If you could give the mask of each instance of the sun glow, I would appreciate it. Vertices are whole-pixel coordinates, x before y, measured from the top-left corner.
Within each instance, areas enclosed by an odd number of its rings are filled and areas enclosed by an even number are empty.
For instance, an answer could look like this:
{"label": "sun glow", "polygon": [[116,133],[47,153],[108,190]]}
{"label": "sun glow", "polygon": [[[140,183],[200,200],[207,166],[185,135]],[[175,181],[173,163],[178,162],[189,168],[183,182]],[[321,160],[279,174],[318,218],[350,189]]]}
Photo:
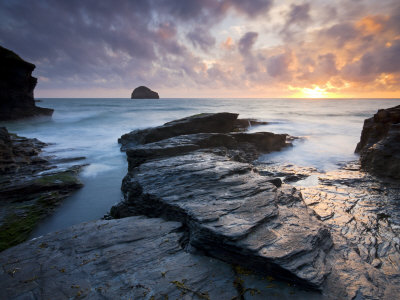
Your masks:
{"label": "sun glow", "polygon": [[323,98],[328,96],[326,91],[323,89],[317,86],[312,89],[308,88],[302,88],[300,92],[307,98]]}
{"label": "sun glow", "polygon": [[339,98],[342,96],[341,95],[327,91],[327,89],[319,87],[320,86],[315,86],[312,88],[305,88],[295,87],[289,86],[289,90],[296,91],[298,91],[296,93],[292,95],[292,97],[297,98]]}

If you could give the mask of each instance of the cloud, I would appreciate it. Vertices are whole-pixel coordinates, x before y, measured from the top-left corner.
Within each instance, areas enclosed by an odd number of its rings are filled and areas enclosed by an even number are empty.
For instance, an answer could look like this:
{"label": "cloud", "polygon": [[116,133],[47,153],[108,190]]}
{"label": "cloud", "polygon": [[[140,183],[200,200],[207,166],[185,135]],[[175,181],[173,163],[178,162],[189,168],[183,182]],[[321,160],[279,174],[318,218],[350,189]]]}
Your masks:
{"label": "cloud", "polygon": [[300,29],[304,29],[304,27],[310,23],[311,19],[310,12],[310,8],[311,8],[309,3],[306,3],[302,4],[298,4],[300,5],[293,4],[290,6],[290,10],[286,13],[286,19],[285,23],[281,32],[285,37],[285,38],[289,38],[292,36],[293,32],[291,32],[298,28],[297,27],[301,26],[302,28]]}
{"label": "cloud", "polygon": [[239,52],[243,55],[247,55],[251,53],[250,52],[257,39],[258,35],[258,33],[256,32],[246,32],[240,39],[238,45]]}
{"label": "cloud", "polygon": [[287,80],[291,77],[289,69],[289,67],[292,61],[292,53],[293,52],[289,51],[284,52],[284,53],[272,56],[268,58],[267,63],[267,70],[269,75],[274,78]]}
{"label": "cloud", "polygon": [[[35,75],[46,80],[39,80],[38,90],[106,88],[115,89],[130,89],[137,84],[150,84],[154,88],[172,87],[186,91],[193,89],[201,90],[207,87],[221,90],[234,87],[251,90],[268,88],[284,89],[290,86],[297,88],[315,85],[325,88],[333,87],[346,91],[353,89],[361,90],[363,83],[371,89],[382,89],[387,86],[394,90],[396,85],[400,86],[399,75],[400,6],[393,0],[383,0],[377,4],[373,0],[356,1],[344,7],[344,0],[327,4],[325,0],[287,4],[270,0],[243,1],[239,0],[195,0],[191,1],[171,0],[121,0],[117,2],[88,0],[84,1],[39,0],[35,1],[20,0],[16,1],[0,1],[0,44],[15,51],[24,58],[37,64]],[[239,33],[231,28],[242,28]]]}
{"label": "cloud", "polygon": [[196,27],[185,36],[192,42],[193,46],[201,48],[203,51],[207,51],[216,44],[216,39],[211,35],[209,31],[201,27]]}
{"label": "cloud", "polygon": [[342,75],[344,79],[357,82],[370,82],[376,80],[382,73],[391,74],[400,74],[400,60],[398,59],[400,56],[400,40],[395,40],[389,47],[383,46],[377,47],[373,50],[362,55],[361,59],[345,66],[342,70]]}

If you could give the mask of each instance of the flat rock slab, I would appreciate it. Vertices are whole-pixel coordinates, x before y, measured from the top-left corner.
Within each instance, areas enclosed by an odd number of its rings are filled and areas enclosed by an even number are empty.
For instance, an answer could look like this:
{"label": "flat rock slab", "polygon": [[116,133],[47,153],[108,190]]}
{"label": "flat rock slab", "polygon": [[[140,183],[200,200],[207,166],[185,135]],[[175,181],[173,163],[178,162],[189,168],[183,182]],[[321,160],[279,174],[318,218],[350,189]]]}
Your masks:
{"label": "flat rock slab", "polygon": [[189,299],[231,299],[239,295],[234,285],[235,275],[233,268],[229,265],[214,259],[184,252],[178,243],[184,234],[179,231],[181,224],[177,222],[167,222],[160,219],[152,219],[141,217],[132,217],[120,220],[100,221],[81,224],[58,233],[53,233],[25,243],[0,253],[0,299],[7,299],[166,299],[182,299],[184,294]]}
{"label": "flat rock slab", "polygon": [[142,214],[154,217],[159,217],[182,222],[188,227],[189,235],[188,245],[202,250],[209,255],[231,263],[235,263],[265,273],[272,273],[283,278],[297,281],[304,285],[319,289],[329,271],[324,264],[325,253],[333,245],[328,231],[307,208],[300,195],[293,189],[278,189],[269,182],[269,178],[254,172],[250,164],[236,162],[225,157],[206,152],[197,151],[188,154],[148,161],[135,168],[125,177],[122,188],[126,201],[113,208],[111,212],[114,217],[122,217],[135,214]]}

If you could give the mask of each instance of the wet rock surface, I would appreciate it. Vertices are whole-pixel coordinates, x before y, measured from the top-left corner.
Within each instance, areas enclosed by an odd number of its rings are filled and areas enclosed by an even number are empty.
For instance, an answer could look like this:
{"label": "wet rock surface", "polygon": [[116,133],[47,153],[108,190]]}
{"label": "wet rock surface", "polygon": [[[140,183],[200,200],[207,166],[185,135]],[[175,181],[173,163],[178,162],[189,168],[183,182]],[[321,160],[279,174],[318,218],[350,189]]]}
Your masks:
{"label": "wet rock surface", "polygon": [[317,218],[323,222],[328,227],[332,237],[334,246],[327,257],[327,262],[333,265],[332,270],[324,285],[324,294],[336,298],[352,299],[357,296],[361,299],[396,299],[399,292],[400,275],[400,210],[398,205],[400,197],[400,188],[397,182],[378,180],[374,177],[361,171],[359,163],[355,162],[346,165],[337,171],[321,173],[314,169],[297,167],[292,165],[287,166],[283,165],[259,165],[260,173],[267,172],[269,176],[301,173],[309,177],[290,183],[300,191],[307,206],[315,211]]}
{"label": "wet rock surface", "polygon": [[158,93],[153,91],[147,87],[145,86],[140,86],[136,88],[135,88],[132,93],[131,95],[131,99],[159,99],[159,97]]}
{"label": "wet rock surface", "polygon": [[141,130],[136,130],[122,136],[118,141],[122,145],[121,149],[124,150],[141,144],[145,144],[159,141],[181,135],[199,133],[227,133],[234,130],[238,114],[228,113],[204,113],[165,123],[164,125],[152,128]]}
{"label": "wet rock surface", "polygon": [[[329,271],[324,265],[325,254],[332,245],[329,233],[308,209],[295,189],[277,188],[276,178],[269,178],[258,174],[248,162],[254,160],[259,154],[279,150],[287,146],[286,135],[278,135],[271,133],[227,133],[234,130],[238,114],[220,113],[218,114],[202,114],[171,122],[153,129],[138,130],[122,137],[120,141],[135,140],[136,144],[122,143],[122,149],[127,150],[129,172],[122,185],[125,201],[111,209],[111,216],[118,218],[134,215],[144,215],[182,222],[189,229],[188,247],[199,249],[211,256],[255,270],[298,282],[306,286],[319,289]],[[206,132],[215,131],[220,133],[197,133],[202,131]]]}
{"label": "wet rock surface", "polygon": [[400,106],[396,106],[388,109],[379,110],[373,117],[365,120],[360,142],[358,144],[355,151],[360,154],[360,160],[362,168],[370,172],[375,175],[400,179]]}
{"label": "wet rock surface", "polygon": [[59,232],[49,234],[0,253],[0,299],[239,299],[285,299],[289,297],[307,297],[307,299],[319,299],[320,295],[309,291],[302,291],[276,281],[272,276],[264,277],[258,276],[247,270],[203,255],[189,253],[180,246],[185,238],[185,230],[179,222],[169,222],[158,218],[130,217],[124,219],[84,223]]}
{"label": "wet rock surface", "polygon": [[268,179],[252,171],[251,165],[232,161],[228,158],[210,153],[198,152],[184,155],[147,162],[134,169],[124,180],[122,188],[126,201],[121,205],[113,208],[111,212],[114,217],[121,217],[140,214],[152,217],[161,217],[182,222],[189,228],[189,245],[202,250],[209,255],[231,263],[236,263],[257,271],[262,271],[296,281],[314,288],[319,288],[328,271],[323,264],[325,253],[332,245],[329,233],[315,217],[309,213],[299,194],[293,189],[277,189]]}
{"label": "wet rock surface", "polygon": [[[287,135],[283,134],[276,134],[268,132],[259,132],[255,133],[209,133],[187,134],[166,139],[161,141],[133,147],[126,150],[130,170],[144,162],[151,159],[172,156],[182,155],[186,153],[201,149],[216,154],[229,157],[237,161],[244,162],[250,162],[256,159],[260,153],[268,153],[274,151],[278,151],[288,146],[291,146],[290,142],[287,142]],[[124,145],[121,149],[126,149]]]}
{"label": "wet rock surface", "polygon": [[[346,165],[338,171],[322,173],[315,169],[288,164],[275,165],[252,160],[259,154],[280,149],[287,144],[274,148],[283,139],[274,134],[260,135],[227,132],[181,133],[154,141],[141,144],[141,131],[134,131],[134,139],[121,146],[127,152],[129,169],[122,185],[125,200],[111,209],[111,215],[118,219],[85,223],[26,243],[0,253],[0,296],[8,298],[27,297],[43,299],[55,295],[59,298],[107,298],[162,299],[166,297],[184,299],[395,299],[400,295],[399,241],[400,217],[398,206],[400,191],[397,181],[382,181],[361,171],[358,164]],[[152,131],[143,130],[144,137]],[[263,143],[263,138],[272,139],[267,143]]]}
{"label": "wet rock surface", "polygon": [[37,116],[51,116],[53,112],[52,109],[37,107],[33,97],[33,92],[38,80],[30,75],[35,67],[35,65],[25,61],[13,52],[0,46],[0,116],[0,120],[13,120]]}
{"label": "wet rock surface", "polygon": [[[18,136],[14,134],[9,134],[6,128],[2,127],[0,131],[0,251],[26,240],[37,223],[46,216],[52,213],[57,206],[71,193],[82,186],[81,182],[76,178],[81,166],[79,165],[71,166],[67,163],[79,160],[84,158],[74,158],[61,160],[40,155],[46,144],[36,139],[30,139]],[[67,164],[65,167],[57,167],[62,163]]]}

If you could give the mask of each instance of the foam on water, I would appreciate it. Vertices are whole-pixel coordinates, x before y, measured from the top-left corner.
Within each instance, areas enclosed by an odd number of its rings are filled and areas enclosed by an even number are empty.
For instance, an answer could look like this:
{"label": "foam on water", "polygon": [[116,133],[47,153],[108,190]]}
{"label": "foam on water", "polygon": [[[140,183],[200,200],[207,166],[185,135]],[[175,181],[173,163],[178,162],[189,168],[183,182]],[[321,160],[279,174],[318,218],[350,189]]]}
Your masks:
{"label": "foam on water", "polygon": [[321,171],[333,170],[344,162],[356,159],[354,149],[359,139],[364,119],[369,117],[380,108],[386,108],[400,104],[400,99],[360,99],[344,100],[322,99],[171,99],[149,100],[111,99],[43,99],[38,105],[55,109],[52,120],[38,119],[34,120],[2,123],[0,126],[6,126],[10,131],[26,137],[37,138],[51,145],[45,149],[45,153],[62,157],[86,156],[84,163],[90,164],[83,171],[80,177],[85,186],[66,200],[54,214],[42,223],[32,236],[39,236],[81,222],[101,218],[121,197],[120,186],[127,169],[125,154],[120,152],[117,140],[121,135],[135,129],[156,126],[175,119],[204,112],[220,112],[225,111],[239,113],[241,118],[253,118],[269,122],[269,125],[252,127],[250,131],[269,131],[277,133],[286,133],[304,138],[295,141],[294,146],[283,151],[262,156],[259,160],[313,167]]}

